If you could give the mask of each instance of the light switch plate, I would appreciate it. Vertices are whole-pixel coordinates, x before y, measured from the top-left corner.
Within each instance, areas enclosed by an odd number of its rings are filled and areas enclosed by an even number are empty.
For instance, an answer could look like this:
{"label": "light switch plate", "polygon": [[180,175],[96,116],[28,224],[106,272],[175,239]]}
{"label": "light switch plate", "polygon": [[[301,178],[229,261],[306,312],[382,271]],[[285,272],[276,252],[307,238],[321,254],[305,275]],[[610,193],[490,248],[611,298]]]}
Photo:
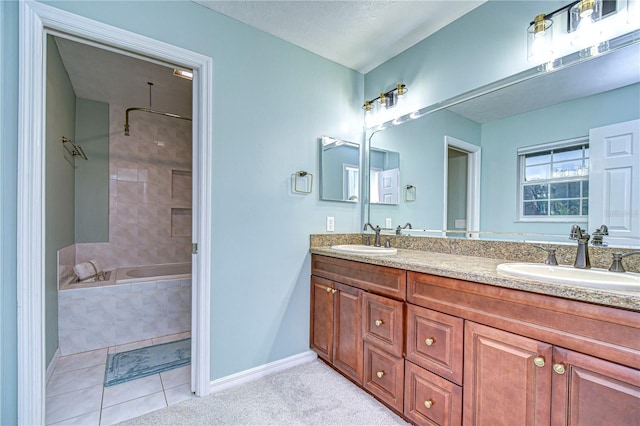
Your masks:
{"label": "light switch plate", "polygon": [[385,221],[385,228],[391,228],[392,226],[392,219],[390,218],[386,218]]}
{"label": "light switch plate", "polygon": [[335,228],[335,221],[334,217],[328,216],[327,215],[326,222],[326,231],[329,232],[333,232]]}

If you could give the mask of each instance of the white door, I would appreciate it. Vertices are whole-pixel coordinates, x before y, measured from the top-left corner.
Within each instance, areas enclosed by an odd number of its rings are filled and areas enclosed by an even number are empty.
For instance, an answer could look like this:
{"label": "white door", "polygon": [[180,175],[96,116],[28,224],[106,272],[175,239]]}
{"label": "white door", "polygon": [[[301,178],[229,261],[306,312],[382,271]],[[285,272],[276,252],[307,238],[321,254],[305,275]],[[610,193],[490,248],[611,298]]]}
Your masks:
{"label": "white door", "polygon": [[379,186],[379,199],[381,204],[392,204],[396,205],[399,204],[399,169],[391,169],[379,172],[378,180]]}
{"label": "white door", "polygon": [[633,120],[607,126],[591,129],[589,133],[590,164],[589,179],[589,229],[594,230],[604,223],[609,229],[609,242],[613,245],[640,245],[640,120]]}

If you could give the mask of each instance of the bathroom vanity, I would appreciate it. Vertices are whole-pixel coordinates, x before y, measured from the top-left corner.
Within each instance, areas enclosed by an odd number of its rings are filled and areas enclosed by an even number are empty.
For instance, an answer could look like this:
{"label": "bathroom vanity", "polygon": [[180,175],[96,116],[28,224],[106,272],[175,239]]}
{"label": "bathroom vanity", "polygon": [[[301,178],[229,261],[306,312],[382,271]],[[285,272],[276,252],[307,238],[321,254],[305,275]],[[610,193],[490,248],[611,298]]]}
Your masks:
{"label": "bathroom vanity", "polygon": [[421,425],[640,425],[640,293],[585,289],[502,276],[495,269],[500,260],[411,250],[399,250],[397,255],[388,257],[359,256],[336,252],[328,247],[312,247],[310,345],[319,357],[410,422]]}

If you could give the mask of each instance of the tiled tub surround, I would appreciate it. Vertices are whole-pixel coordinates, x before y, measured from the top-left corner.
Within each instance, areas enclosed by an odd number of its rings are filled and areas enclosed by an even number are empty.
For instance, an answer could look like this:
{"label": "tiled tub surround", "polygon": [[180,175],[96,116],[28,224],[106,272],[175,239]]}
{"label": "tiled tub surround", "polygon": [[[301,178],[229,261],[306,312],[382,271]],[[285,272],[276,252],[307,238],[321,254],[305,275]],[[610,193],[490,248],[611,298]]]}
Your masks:
{"label": "tiled tub surround", "polygon": [[191,256],[191,189],[192,137],[191,122],[140,112],[132,112],[130,118],[130,136],[124,136],[123,126],[126,106],[110,105],[110,143],[109,150],[110,160],[109,241],[102,243],[76,243],[76,259],[77,263],[96,258],[107,269],[137,265],[188,262]]}
{"label": "tiled tub surround", "polygon": [[[362,244],[362,236],[358,234],[343,234],[344,238],[337,235],[312,235],[310,252],[316,254],[442,276],[475,282],[516,289],[633,310],[640,311],[640,292],[615,291],[549,283],[521,278],[510,277],[497,272],[496,266],[507,261],[541,263],[547,258],[545,254],[526,243],[519,243],[420,237],[396,237],[392,245],[399,248],[397,256],[366,256],[343,253],[332,250],[329,245],[342,244]],[[627,250],[595,247],[593,251],[606,251],[592,257],[592,266],[597,267],[609,267],[612,251],[625,251]],[[572,245],[558,250],[558,261],[562,264],[572,264],[576,248]],[[629,266],[628,270],[635,270],[629,261],[634,257],[625,258],[625,266]],[[606,266],[594,263],[594,258],[605,260]],[[403,242],[412,249],[403,249]]]}
{"label": "tiled tub surround", "polygon": [[137,282],[85,288],[65,289],[59,291],[59,343],[61,354],[66,355],[112,346],[120,345],[166,335],[190,331],[191,321],[191,279],[166,279],[158,278],[154,281]]}

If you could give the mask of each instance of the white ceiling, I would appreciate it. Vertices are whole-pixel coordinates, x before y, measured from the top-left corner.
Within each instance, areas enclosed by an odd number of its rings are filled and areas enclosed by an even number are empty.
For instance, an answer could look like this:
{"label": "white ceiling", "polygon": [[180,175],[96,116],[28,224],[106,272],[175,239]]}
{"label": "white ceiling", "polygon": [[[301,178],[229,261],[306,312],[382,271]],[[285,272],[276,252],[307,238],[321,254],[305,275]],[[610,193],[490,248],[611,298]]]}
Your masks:
{"label": "white ceiling", "polygon": [[295,1],[242,1],[194,0],[199,4],[277,37],[364,74],[422,40],[482,4],[487,0],[429,0],[397,1],[376,0],[364,1],[323,1],[319,0]]}

